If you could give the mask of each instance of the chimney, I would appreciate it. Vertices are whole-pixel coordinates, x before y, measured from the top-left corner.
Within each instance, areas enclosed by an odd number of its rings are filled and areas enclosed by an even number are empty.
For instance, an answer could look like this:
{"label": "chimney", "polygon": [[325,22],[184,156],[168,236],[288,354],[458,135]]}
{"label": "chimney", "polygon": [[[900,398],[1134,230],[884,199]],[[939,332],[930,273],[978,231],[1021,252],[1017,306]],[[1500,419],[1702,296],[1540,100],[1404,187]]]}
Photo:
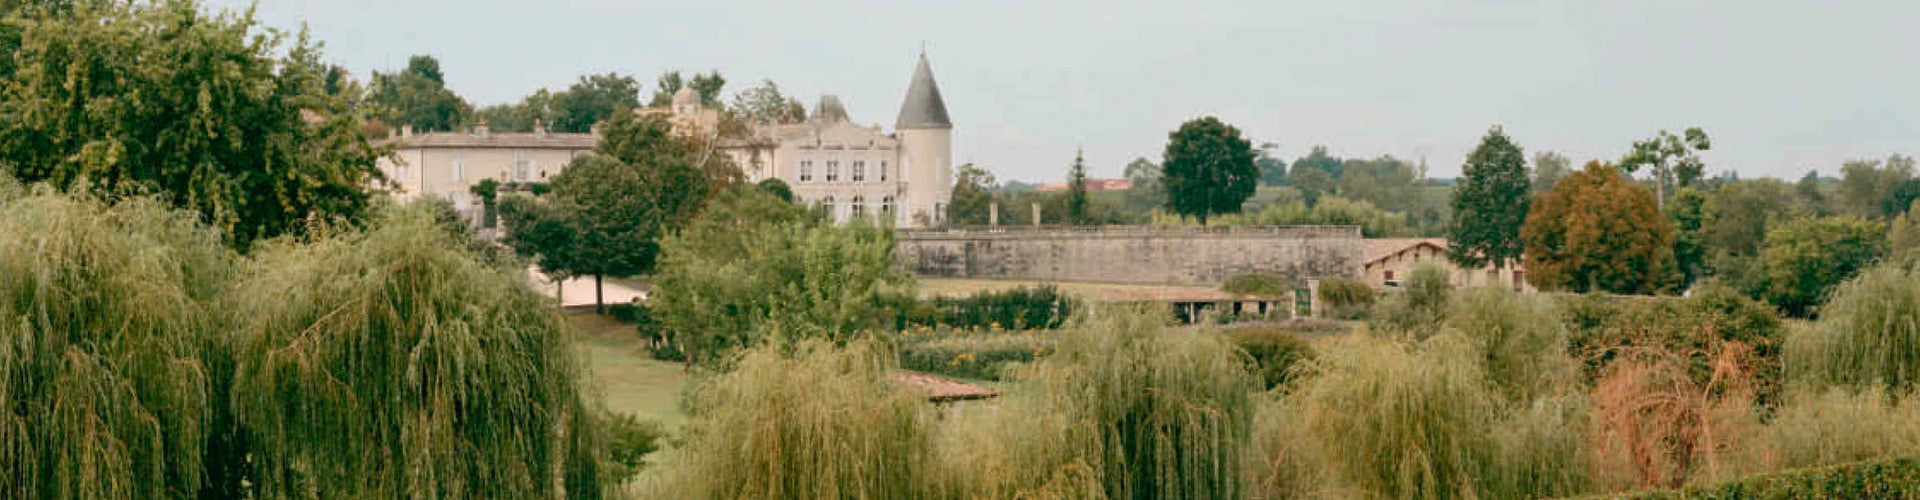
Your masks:
{"label": "chimney", "polygon": [[472,136],[482,139],[485,139],[489,137],[489,132],[487,123],[483,122],[472,127]]}
{"label": "chimney", "polygon": [[404,138],[408,138],[412,137],[413,133],[413,127],[409,124],[403,124],[400,129],[400,137]]}
{"label": "chimney", "polygon": [[548,132],[542,121],[536,118],[533,125],[533,131],[536,137],[547,137]]}

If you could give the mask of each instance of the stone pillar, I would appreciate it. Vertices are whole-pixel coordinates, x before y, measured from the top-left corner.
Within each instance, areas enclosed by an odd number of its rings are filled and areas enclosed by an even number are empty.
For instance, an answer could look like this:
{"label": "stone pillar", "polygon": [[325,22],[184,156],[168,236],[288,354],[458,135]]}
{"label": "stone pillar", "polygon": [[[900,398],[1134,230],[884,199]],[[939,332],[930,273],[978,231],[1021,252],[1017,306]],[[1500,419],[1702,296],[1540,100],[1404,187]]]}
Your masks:
{"label": "stone pillar", "polygon": [[1036,228],[1042,225],[1042,213],[1041,204],[1035,201],[1032,205],[1032,216],[1033,224]]}
{"label": "stone pillar", "polygon": [[1322,302],[1318,296],[1318,291],[1320,284],[1320,279],[1308,279],[1308,291],[1309,311],[1310,317],[1317,318],[1321,317],[1324,312]]}
{"label": "stone pillar", "polygon": [[990,203],[989,226],[992,227],[997,227],[999,224],[999,206],[997,201]]}

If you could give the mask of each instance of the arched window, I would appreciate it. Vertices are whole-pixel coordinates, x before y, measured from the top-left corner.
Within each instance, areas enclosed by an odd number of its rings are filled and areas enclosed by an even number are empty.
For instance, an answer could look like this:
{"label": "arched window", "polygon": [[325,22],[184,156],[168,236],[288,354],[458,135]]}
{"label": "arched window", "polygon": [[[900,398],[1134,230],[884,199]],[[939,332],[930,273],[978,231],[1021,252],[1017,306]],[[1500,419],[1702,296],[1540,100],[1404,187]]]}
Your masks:
{"label": "arched window", "polygon": [[839,160],[837,156],[832,156],[827,160],[825,174],[825,182],[837,182],[839,179],[838,172],[839,164]]}
{"label": "arched window", "polygon": [[[850,208],[852,217],[860,217],[865,215],[865,210],[864,197],[856,195],[852,199]],[[855,165],[859,165],[857,161]]]}
{"label": "arched window", "polygon": [[798,167],[799,182],[812,182],[813,178],[813,162],[811,158],[804,158],[800,160]]}
{"label": "arched window", "polygon": [[865,181],[865,162],[862,160],[855,160],[852,164],[851,180],[856,183]]}

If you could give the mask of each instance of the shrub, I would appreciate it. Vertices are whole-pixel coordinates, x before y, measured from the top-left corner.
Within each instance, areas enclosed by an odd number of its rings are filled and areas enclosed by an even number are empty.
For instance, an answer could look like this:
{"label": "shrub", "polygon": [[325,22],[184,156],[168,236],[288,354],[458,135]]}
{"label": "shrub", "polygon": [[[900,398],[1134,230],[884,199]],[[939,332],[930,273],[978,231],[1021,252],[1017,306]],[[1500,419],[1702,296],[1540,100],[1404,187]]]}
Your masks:
{"label": "shrub", "polygon": [[1854,216],[1837,216],[1818,218],[1803,218],[1782,223],[1768,232],[1761,258],[1766,278],[1766,300],[1791,315],[1802,318],[1811,315],[1833,288],[1870,266],[1886,251],[1885,227],[1882,222]]}
{"label": "shrub", "polygon": [[1752,381],[1739,357],[1746,355],[1740,343],[1729,343],[1717,354],[1707,383],[1700,383],[1690,376],[1686,360],[1675,353],[1650,349],[1635,350],[1610,367],[1595,389],[1597,437],[1596,450],[1610,465],[1629,467],[1639,486],[1676,487],[1695,477],[1719,477],[1728,467],[1720,457],[1740,448],[1743,440],[1759,425],[1752,410]]}
{"label": "shrub", "polygon": [[1470,343],[1475,358],[1484,369],[1487,378],[1508,400],[1522,402],[1538,397],[1561,392],[1573,385],[1577,374],[1575,363],[1566,353],[1566,332],[1558,319],[1559,313],[1547,299],[1532,295],[1520,295],[1506,288],[1482,287],[1469,290],[1454,304],[1446,324],[1452,332]]}
{"label": "shrub", "polygon": [[1647,500],[1676,499],[1816,498],[1920,498],[1920,459],[1908,457],[1887,460],[1864,462],[1836,466],[1763,474],[1712,485],[1690,487],[1683,489],[1636,493],[1616,497]]}
{"label": "shrub", "polygon": [[1768,403],[1777,398],[1781,380],[1780,319],[1773,310],[1728,288],[1710,284],[1697,288],[1691,298],[1608,297],[1599,295],[1567,296],[1561,302],[1564,322],[1569,332],[1569,352],[1585,363],[1583,373],[1587,380],[1595,380],[1620,353],[1637,350],[1652,350],[1673,353],[1687,359],[1687,373],[1697,385],[1706,385],[1713,370],[1714,355],[1727,343],[1738,342],[1753,351],[1743,362],[1752,364],[1744,371],[1754,378],[1754,395],[1760,403]]}
{"label": "shrub", "polygon": [[646,467],[646,456],[661,449],[666,436],[666,430],[660,422],[653,420],[644,420],[632,414],[609,412],[602,412],[600,417],[606,430],[609,461],[609,475],[615,484],[629,480]]}
{"label": "shrub", "polygon": [[1920,421],[1914,418],[1920,414],[1920,404],[1911,396],[1895,398],[1878,389],[1859,390],[1833,388],[1818,392],[1803,391],[1789,397],[1777,412],[1765,435],[1766,449],[1761,451],[1779,461],[1775,466],[1789,468],[1818,466],[1920,453]]}
{"label": "shrub", "polygon": [[1909,391],[1920,378],[1920,277],[1913,272],[1896,266],[1880,266],[1839,287],[1817,321],[1807,331],[1796,333],[1790,346],[1795,378],[1819,383],[1859,387],[1882,386],[1898,391]]}
{"label": "shrub", "polygon": [[874,341],[855,340],[838,349],[825,341],[811,340],[791,346],[792,356],[783,355],[780,346],[770,345],[746,351],[733,370],[713,380],[694,396],[693,418],[684,430],[683,445],[669,454],[657,469],[661,474],[654,485],[662,498],[922,498],[933,476],[932,441],[925,401],[917,394],[891,381],[892,355]]}
{"label": "shrub", "polygon": [[248,312],[238,331],[233,410],[254,450],[248,458],[257,497],[339,496],[344,497],[457,497],[477,493],[517,497],[555,497],[556,473],[564,473],[566,494],[593,495],[601,491],[599,429],[581,389],[581,368],[575,359],[569,328],[548,301],[506,271],[482,265],[433,227],[430,215],[418,205],[384,212],[371,230],[330,232],[304,244],[281,242],[261,246],[231,309]]}
{"label": "shrub", "polygon": [[629,324],[637,323],[639,314],[643,314],[643,305],[628,303],[630,304],[613,304],[608,306],[608,313],[610,317],[619,322]]}
{"label": "shrub", "polygon": [[1250,273],[1231,277],[1224,282],[1221,289],[1228,293],[1261,297],[1283,297],[1292,292],[1285,277],[1277,275],[1261,273]]}
{"label": "shrub", "polygon": [[1475,365],[1415,351],[1383,339],[1359,336],[1340,341],[1323,351],[1314,365],[1314,380],[1293,395],[1301,406],[1301,424],[1325,452],[1325,465],[1347,485],[1371,495],[1386,498],[1432,498],[1473,497],[1483,486],[1496,455],[1495,442],[1487,435],[1488,423],[1496,420],[1496,396],[1490,393]]}
{"label": "shrub", "polygon": [[1375,294],[1372,288],[1356,280],[1338,277],[1332,277],[1320,281],[1317,299],[1326,302],[1325,311],[1334,317],[1351,319],[1363,315],[1366,307],[1372,304]]}
{"label": "shrub", "polygon": [[1051,339],[1028,333],[989,332],[983,333],[969,333],[942,329],[905,332],[899,356],[902,368],[947,376],[980,380],[1001,380],[1009,368],[1030,362],[1051,352],[1053,343]]}
{"label": "shrub", "polygon": [[40,189],[31,195],[20,192],[0,171],[0,496],[11,498],[175,498],[238,491],[241,456],[226,409],[232,355],[225,340],[220,294],[230,285],[235,266],[218,233],[198,222],[195,214],[171,210],[152,199],[137,198],[110,205],[83,195],[67,196]]}
{"label": "shrub", "polygon": [[1314,353],[1311,347],[1297,335],[1287,329],[1266,327],[1233,328],[1227,331],[1228,337],[1252,358],[1256,373],[1266,389],[1270,390],[1285,384],[1293,377],[1296,367],[1313,358]]}
{"label": "shrub", "polygon": [[[953,483],[968,497],[1011,496],[1059,480],[1088,479],[1097,481],[1097,492],[1080,492],[1079,498],[1103,491],[1106,498],[1234,498],[1243,492],[1242,464],[1251,426],[1254,379],[1246,370],[1247,360],[1221,336],[1194,332],[1166,333],[1167,316],[1157,308],[1114,306],[1059,333],[1055,353],[1034,363],[1022,379],[1022,386],[989,428],[965,436],[997,435],[1020,441],[984,444],[993,454],[966,453]],[[1084,469],[1083,473],[1055,473]]]}
{"label": "shrub", "polygon": [[943,325],[962,329],[989,328],[1014,330],[1059,328],[1072,315],[1077,303],[1050,284],[1036,287],[1022,287],[997,291],[983,291],[961,299],[940,298],[932,301],[932,321],[908,321],[920,325]]}

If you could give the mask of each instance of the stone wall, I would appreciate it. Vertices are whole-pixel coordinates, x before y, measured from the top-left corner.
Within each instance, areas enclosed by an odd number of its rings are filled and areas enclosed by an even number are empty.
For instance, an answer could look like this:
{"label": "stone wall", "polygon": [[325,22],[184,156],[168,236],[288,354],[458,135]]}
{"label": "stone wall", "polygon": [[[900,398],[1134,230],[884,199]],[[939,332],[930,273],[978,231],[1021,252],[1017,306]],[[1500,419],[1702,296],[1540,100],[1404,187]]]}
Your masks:
{"label": "stone wall", "polygon": [[1234,276],[1258,271],[1286,276],[1297,287],[1306,287],[1306,280],[1330,276],[1358,277],[1362,270],[1362,236],[1358,226],[1242,227],[1179,227],[1111,226],[1059,228],[1031,226],[904,231],[897,232],[896,262],[906,270],[923,277],[972,278],[1215,286]]}

